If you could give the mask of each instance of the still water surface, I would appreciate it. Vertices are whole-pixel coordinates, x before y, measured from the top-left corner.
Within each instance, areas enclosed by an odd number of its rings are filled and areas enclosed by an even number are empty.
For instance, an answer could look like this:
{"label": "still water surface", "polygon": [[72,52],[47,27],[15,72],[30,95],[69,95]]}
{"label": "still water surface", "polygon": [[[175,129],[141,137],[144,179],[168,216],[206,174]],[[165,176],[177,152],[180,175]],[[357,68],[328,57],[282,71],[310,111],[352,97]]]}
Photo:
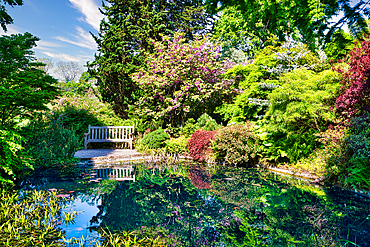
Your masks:
{"label": "still water surface", "polygon": [[81,171],[79,178],[70,179],[42,178],[28,180],[23,183],[23,189],[53,190],[57,189],[60,196],[73,196],[73,201],[63,210],[79,212],[73,224],[62,226],[67,238],[86,238],[93,243],[99,240],[99,231],[107,228],[111,230],[134,230],[141,229],[148,232],[165,234],[172,239],[172,246],[351,246],[370,246],[370,200],[348,191],[335,188],[317,186],[306,181],[276,174],[264,170],[213,166],[203,166],[198,164],[156,165],[138,164],[134,166],[117,167],[113,169],[89,169]]}

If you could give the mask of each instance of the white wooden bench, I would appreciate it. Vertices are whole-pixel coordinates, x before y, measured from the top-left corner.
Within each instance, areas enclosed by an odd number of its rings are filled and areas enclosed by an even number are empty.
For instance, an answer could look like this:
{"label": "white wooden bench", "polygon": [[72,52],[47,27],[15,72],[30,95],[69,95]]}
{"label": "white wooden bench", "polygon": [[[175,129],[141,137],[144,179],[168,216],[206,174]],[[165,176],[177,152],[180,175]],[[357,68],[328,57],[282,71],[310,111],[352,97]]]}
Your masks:
{"label": "white wooden bench", "polygon": [[130,145],[130,149],[132,149],[132,144],[134,132],[134,126],[91,126],[89,125],[88,133],[84,133],[84,148],[87,149],[87,147],[88,143],[97,142],[125,142],[129,144]]}

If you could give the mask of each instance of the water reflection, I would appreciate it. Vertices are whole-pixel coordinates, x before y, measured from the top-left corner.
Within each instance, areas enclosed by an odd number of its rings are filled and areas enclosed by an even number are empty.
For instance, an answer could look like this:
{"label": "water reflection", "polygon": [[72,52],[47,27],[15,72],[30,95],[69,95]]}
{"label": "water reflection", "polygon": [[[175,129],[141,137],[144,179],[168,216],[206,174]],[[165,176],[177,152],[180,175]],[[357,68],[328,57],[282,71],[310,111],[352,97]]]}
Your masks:
{"label": "water reflection", "polygon": [[96,168],[89,170],[84,170],[82,178],[68,183],[61,181],[42,185],[44,189],[54,188],[73,191],[75,202],[70,208],[85,213],[76,217],[76,223],[73,227],[65,228],[69,237],[77,237],[77,229],[90,231],[83,236],[108,228],[112,230],[127,230],[150,229],[154,235],[164,228],[172,240],[171,247],[180,244],[187,246],[351,246],[351,242],[361,246],[370,246],[370,201],[353,193],[335,188],[326,188],[316,187],[304,181],[281,176],[263,170],[233,168],[218,166],[207,166],[182,164],[169,166],[161,165],[154,166],[142,164],[134,166]]}
{"label": "water reflection", "polygon": [[86,169],[85,172],[86,175],[91,176],[91,178],[102,179],[113,179],[119,181],[135,181],[135,177],[134,166],[132,165],[126,166],[128,165],[124,166],[115,166],[107,168],[94,168]]}

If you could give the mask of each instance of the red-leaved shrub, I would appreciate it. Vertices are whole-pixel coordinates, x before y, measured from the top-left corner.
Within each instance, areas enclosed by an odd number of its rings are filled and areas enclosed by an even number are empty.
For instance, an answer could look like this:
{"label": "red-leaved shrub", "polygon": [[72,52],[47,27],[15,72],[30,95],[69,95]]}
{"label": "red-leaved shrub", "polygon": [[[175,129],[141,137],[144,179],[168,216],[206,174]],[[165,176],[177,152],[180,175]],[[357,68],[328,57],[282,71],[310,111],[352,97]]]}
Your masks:
{"label": "red-leaved shrub", "polygon": [[207,159],[207,155],[211,152],[211,147],[210,149],[211,144],[211,140],[213,140],[215,135],[218,131],[212,131],[196,130],[198,131],[194,132],[188,142],[189,155],[196,161],[204,161]]}
{"label": "red-leaved shrub", "polygon": [[343,74],[343,78],[341,82],[343,85],[341,89],[341,93],[336,101],[336,106],[337,110],[346,114],[350,117],[355,115],[363,113],[363,111],[370,111],[370,100],[369,96],[370,92],[370,35],[359,45],[357,44],[358,47],[353,48],[350,53],[349,65],[349,69],[345,71],[341,69],[336,69]]}

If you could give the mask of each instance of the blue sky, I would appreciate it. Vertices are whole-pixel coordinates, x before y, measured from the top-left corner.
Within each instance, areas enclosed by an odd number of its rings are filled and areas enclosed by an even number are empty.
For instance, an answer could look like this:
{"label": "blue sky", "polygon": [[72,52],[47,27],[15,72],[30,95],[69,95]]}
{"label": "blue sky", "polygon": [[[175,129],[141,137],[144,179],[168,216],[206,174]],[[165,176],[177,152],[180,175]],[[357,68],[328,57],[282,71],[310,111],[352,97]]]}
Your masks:
{"label": "blue sky", "polygon": [[[85,65],[87,61],[92,61],[97,50],[97,47],[89,32],[96,34],[98,33],[100,21],[103,17],[97,8],[101,7],[101,0],[24,0],[24,6],[7,7],[8,12],[14,20],[14,24],[7,26],[8,30],[7,34],[29,32],[41,39],[34,50],[36,58],[51,58],[54,63],[61,61],[70,61],[77,62],[81,65]],[[0,27],[0,35],[4,34]]]}

